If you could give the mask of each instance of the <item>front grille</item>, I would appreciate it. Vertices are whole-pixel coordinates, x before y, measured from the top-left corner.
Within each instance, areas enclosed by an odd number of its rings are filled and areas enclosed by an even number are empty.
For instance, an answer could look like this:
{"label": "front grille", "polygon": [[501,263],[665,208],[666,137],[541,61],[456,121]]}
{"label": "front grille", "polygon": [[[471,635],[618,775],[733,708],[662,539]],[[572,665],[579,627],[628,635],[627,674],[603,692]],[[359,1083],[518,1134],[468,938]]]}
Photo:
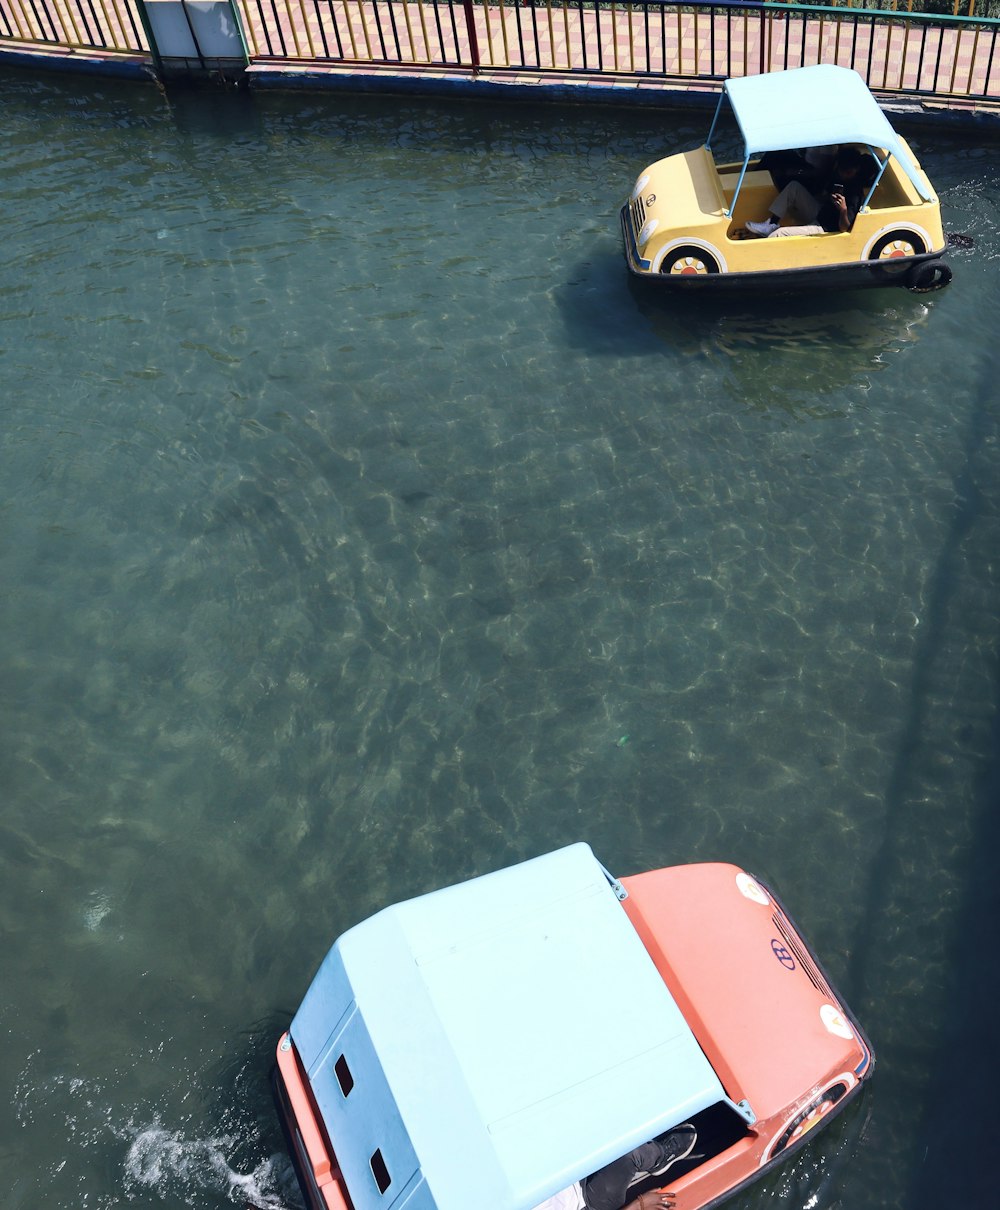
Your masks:
{"label": "front grille", "polygon": [[779,914],[775,913],[772,918],[774,925],[786,946],[815,987],[831,999],[837,999],[796,935],[786,924],[785,920]]}
{"label": "front grille", "polygon": [[637,240],[645,221],[645,207],[641,195],[630,200],[630,208],[634,231]]}

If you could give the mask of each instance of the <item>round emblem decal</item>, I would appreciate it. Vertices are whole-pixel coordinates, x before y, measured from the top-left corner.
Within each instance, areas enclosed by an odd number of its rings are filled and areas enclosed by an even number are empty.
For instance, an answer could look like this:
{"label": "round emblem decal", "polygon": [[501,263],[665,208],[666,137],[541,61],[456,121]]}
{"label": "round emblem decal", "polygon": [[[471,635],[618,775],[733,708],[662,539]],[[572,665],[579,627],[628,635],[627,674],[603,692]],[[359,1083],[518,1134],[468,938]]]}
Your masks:
{"label": "round emblem decal", "polygon": [[774,938],[771,942],[772,951],[780,963],[787,969],[791,971],[796,969],[796,963],[794,958],[789,950],[778,938]]}

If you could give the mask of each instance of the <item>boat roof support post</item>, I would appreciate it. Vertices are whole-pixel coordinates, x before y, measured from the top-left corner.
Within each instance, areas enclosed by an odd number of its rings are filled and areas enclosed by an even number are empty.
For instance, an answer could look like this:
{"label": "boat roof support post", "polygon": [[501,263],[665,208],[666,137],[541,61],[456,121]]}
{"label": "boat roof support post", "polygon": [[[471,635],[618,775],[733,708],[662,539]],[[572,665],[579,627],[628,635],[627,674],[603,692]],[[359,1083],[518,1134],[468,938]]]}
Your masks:
{"label": "boat roof support post", "polygon": [[891,155],[887,152],[884,161],[879,159],[878,155],[874,148],[869,148],[870,153],[879,167],[876,175],[862,203],[861,210],[867,211],[872,197],[887,167]]}
{"label": "boat roof support post", "polygon": [[743,181],[747,171],[750,157],[748,154],[743,163],[734,194],[732,203],[728,208],[724,208],[723,213],[727,218],[731,217],[735,208]]}
{"label": "boat roof support post", "polygon": [[711,143],[721,111],[722,107],[727,95],[724,87],[720,95],[705,144],[706,150],[711,151]]}

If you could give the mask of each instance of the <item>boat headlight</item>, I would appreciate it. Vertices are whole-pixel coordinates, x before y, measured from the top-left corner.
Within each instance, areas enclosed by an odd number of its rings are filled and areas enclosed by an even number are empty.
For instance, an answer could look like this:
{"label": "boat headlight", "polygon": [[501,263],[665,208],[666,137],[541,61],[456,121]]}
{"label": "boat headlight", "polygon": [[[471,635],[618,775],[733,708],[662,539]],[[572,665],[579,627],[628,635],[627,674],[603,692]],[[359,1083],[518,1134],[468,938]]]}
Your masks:
{"label": "boat headlight", "polygon": [[631,200],[635,201],[645,188],[649,179],[648,174],[643,174],[636,182],[631,195]]}
{"label": "boat headlight", "polygon": [[658,226],[658,219],[653,218],[646,221],[639,234],[638,244],[643,247],[650,239]]}

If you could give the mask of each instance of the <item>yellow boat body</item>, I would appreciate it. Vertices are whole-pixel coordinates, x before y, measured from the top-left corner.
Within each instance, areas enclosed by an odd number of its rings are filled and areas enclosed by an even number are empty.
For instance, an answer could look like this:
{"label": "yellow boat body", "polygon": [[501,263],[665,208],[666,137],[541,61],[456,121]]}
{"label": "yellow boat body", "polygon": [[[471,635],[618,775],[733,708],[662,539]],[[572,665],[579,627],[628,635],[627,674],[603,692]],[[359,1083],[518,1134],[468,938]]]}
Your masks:
{"label": "yellow boat body", "polygon": [[851,231],[779,238],[754,238],[745,231],[745,222],[765,218],[778,189],[770,173],[751,160],[740,184],[741,162],[716,165],[712,152],[704,146],[656,161],[641,173],[621,213],[626,258],[633,274],[681,285],[742,284],[787,286],[819,284],[837,277],[839,284],[914,284],[913,274],[927,269],[946,249],[938,197],[909,147],[901,140],[926,186],[927,201],[892,156],[867,207],[859,211]]}

